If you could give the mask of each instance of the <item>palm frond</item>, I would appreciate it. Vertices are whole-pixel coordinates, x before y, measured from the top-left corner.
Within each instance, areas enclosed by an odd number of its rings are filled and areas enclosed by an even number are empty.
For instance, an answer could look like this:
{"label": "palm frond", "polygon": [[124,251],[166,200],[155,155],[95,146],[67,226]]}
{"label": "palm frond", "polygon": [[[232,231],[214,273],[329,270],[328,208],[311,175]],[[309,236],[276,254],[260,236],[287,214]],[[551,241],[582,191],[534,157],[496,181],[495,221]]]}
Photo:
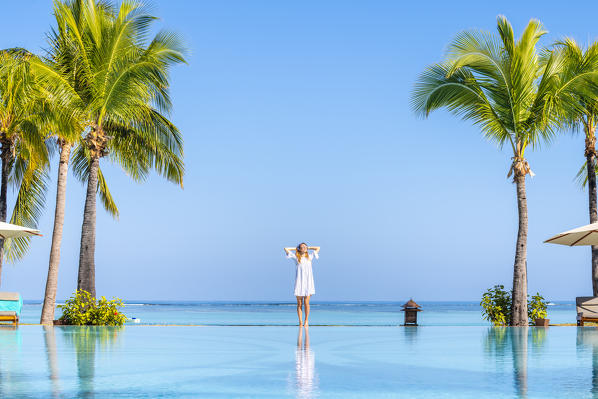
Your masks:
{"label": "palm frond", "polygon": [[[22,176],[11,218],[10,223],[28,227],[37,228],[39,220],[43,213],[49,181],[48,171],[48,167],[29,167]],[[7,259],[12,262],[22,259],[28,250],[30,240],[29,236],[20,238],[10,239],[5,241],[4,247],[6,252]]]}
{"label": "palm frond", "polygon": [[[575,177],[575,180],[578,186],[583,189],[587,186],[588,180],[587,166],[587,162],[584,162],[580,169],[578,171]],[[596,170],[596,171],[598,175],[598,170]]]}
{"label": "palm frond", "polygon": [[[8,171],[7,180],[12,186],[16,194],[10,222],[35,228],[43,211],[48,182],[48,163],[50,152],[47,140],[53,119],[51,108],[52,97],[39,85],[31,65],[40,61],[37,56],[23,49],[0,50],[0,133],[3,143],[3,148],[8,148]],[[4,243],[8,260],[13,262],[23,257],[28,249],[29,238],[9,240]]]}
{"label": "palm frond", "polygon": [[[174,65],[185,62],[185,49],[180,38],[174,32],[160,31],[152,35],[152,24],[156,19],[141,1],[123,0],[117,7],[92,0],[55,0],[56,25],[49,35],[49,56],[33,65],[39,80],[50,85],[49,94],[63,102],[65,110],[72,109],[61,120],[77,120],[86,139],[78,142],[74,150],[71,164],[73,172],[80,181],[87,182],[91,157],[108,155],[107,159],[117,164],[135,181],[144,181],[152,170],[171,181],[182,186],[184,169],[183,158],[183,141],[180,132],[167,116],[172,106],[169,91],[169,71]],[[98,177],[98,194],[106,210],[117,217],[118,211],[103,174],[100,170]]]}
{"label": "palm frond", "polygon": [[419,77],[412,92],[411,105],[416,114],[426,117],[435,109],[444,108],[456,115],[477,125],[486,138],[500,145],[509,143],[515,157],[522,157],[528,145],[536,146],[551,139],[558,128],[557,91],[561,84],[558,59],[539,53],[536,48],[539,39],[546,33],[538,20],[531,20],[520,37],[516,40],[511,26],[505,17],[499,16],[497,22],[498,35],[474,30],[459,33],[451,43],[444,60],[425,69]]}
{"label": "palm frond", "polygon": [[113,218],[118,219],[119,217],[119,211],[114,199],[109,189],[101,169],[98,169],[98,193],[101,201],[104,208]]}

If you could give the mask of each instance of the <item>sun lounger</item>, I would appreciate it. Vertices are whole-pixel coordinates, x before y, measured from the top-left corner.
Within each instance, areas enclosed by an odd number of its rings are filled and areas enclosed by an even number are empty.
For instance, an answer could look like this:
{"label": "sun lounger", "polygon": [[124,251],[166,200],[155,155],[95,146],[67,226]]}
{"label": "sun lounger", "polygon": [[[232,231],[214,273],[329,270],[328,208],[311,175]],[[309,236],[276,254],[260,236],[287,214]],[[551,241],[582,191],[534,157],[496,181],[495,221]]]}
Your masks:
{"label": "sun lounger", "polygon": [[588,321],[593,322],[598,322],[598,297],[576,297],[577,321],[577,326],[584,326],[584,322]]}
{"label": "sun lounger", "polygon": [[10,321],[13,325],[18,325],[20,315],[23,303],[22,299],[19,293],[5,292],[0,292],[0,321]]}

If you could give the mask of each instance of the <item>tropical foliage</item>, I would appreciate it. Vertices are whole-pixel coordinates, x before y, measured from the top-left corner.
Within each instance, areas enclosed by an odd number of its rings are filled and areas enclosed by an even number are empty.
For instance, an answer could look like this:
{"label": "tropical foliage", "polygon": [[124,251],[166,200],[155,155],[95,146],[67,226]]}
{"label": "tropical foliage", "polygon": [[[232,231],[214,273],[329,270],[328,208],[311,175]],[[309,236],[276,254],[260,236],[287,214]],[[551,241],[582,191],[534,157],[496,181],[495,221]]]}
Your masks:
{"label": "tropical foliage", "polygon": [[[86,183],[87,189],[82,228],[79,266],[78,289],[85,289],[95,296],[95,243],[96,196],[99,189],[105,206],[115,214],[117,211],[100,169],[100,159],[105,157],[122,167],[129,176],[138,181],[144,180],[152,168],[170,181],[182,186],[183,168],[182,156],[183,152],[182,138],[179,131],[167,118],[171,105],[168,89],[168,73],[171,66],[184,61],[182,44],[174,33],[160,31],[150,41],[151,24],[155,19],[140,2],[124,1],[117,8],[108,3],[91,0],[55,1],[55,13],[57,21],[55,40],[61,48],[65,65],[58,71],[48,68],[43,78],[53,87],[63,88],[57,95],[63,96],[66,102],[77,108],[84,121],[85,132],[73,155],[73,172]],[[64,74],[76,74],[74,85],[61,84],[65,79]]]}
{"label": "tropical foliage", "polygon": [[108,301],[103,295],[98,301],[89,292],[82,290],[77,290],[75,294],[66,301],[64,305],[58,305],[58,308],[62,310],[62,315],[59,320],[68,325],[94,325],[117,326],[123,325],[126,322],[127,318],[120,310],[124,305],[121,299],[117,298]]}
{"label": "tropical foliage", "polygon": [[495,326],[502,326],[507,325],[511,314],[511,293],[505,291],[503,285],[495,285],[493,288],[489,289],[483,294],[481,303],[483,318],[491,322]]}
{"label": "tropical foliage", "polygon": [[[0,159],[2,164],[0,186],[0,221],[7,221],[8,195],[8,185],[15,187],[16,195],[13,211],[10,222],[35,227],[44,207],[47,172],[48,152],[44,142],[45,134],[51,114],[47,106],[47,100],[35,82],[28,63],[35,56],[22,49],[8,49],[0,52]],[[16,260],[23,256],[27,248],[28,239],[17,239],[5,243],[9,260]],[[0,253],[4,248],[0,248]]]}
{"label": "tropical foliage", "polygon": [[[555,43],[551,51],[559,67],[559,77],[562,83],[555,97],[559,105],[555,109],[559,114],[562,126],[567,130],[575,132],[582,131],[585,138],[584,154],[585,162],[577,177],[583,184],[588,186],[589,215],[590,224],[598,222],[597,190],[596,173],[597,164],[596,159],[596,139],[595,132],[598,121],[598,42],[593,43],[585,49],[574,40],[570,38],[566,38]],[[598,247],[591,247],[593,296],[598,296]]]}
{"label": "tropical foliage", "polygon": [[[48,103],[52,106],[52,122],[51,137],[46,142],[56,149],[59,155],[58,160],[57,187],[53,230],[46,287],[40,322],[42,324],[52,324],[54,316],[59,264],[66,203],[66,190],[69,165],[73,146],[79,143],[85,127],[85,119],[76,97],[62,95],[66,92],[73,92],[78,80],[76,70],[69,69],[70,62],[68,47],[65,40],[53,30],[48,36],[50,45],[46,55],[40,59],[36,58],[31,60],[31,67],[39,87],[43,87],[47,98],[54,100]],[[47,79],[48,74],[63,77],[60,79]],[[105,196],[105,190],[100,190],[100,196]]]}
{"label": "tropical foliage", "polygon": [[[482,308],[482,315],[484,319],[489,321],[495,326],[506,326],[511,318],[512,308],[512,292],[507,292],[502,285],[497,285],[487,290],[483,295],[480,304]],[[547,316],[547,301],[538,292],[530,298],[528,294],[527,305],[528,313],[527,318],[529,323],[533,324],[536,319],[545,319]]]}
{"label": "tropical foliage", "polygon": [[480,31],[466,31],[459,34],[449,45],[447,54],[443,62],[429,66],[418,78],[412,96],[412,105],[418,115],[426,117],[434,110],[445,108],[465,120],[473,122],[487,139],[502,147],[506,145],[510,148],[512,157],[507,177],[513,177],[516,188],[519,222],[514,263],[511,325],[525,325],[527,321],[527,238],[528,224],[525,179],[527,174],[534,175],[524,155],[526,150],[552,138],[555,133],[559,114],[555,109],[557,103],[555,96],[562,84],[559,73],[559,66],[551,53],[541,59],[536,47],[538,40],[546,33],[538,20],[530,20],[520,38],[516,40],[511,26],[505,17],[499,16],[497,23],[498,35]]}
{"label": "tropical foliage", "polygon": [[[116,218],[120,213],[100,166],[102,158],[116,165],[135,181],[144,181],[152,170],[182,188],[184,171],[182,135],[169,118],[171,108],[169,72],[174,65],[185,62],[182,41],[169,31],[154,32],[152,23],[157,19],[141,1],[54,0],[55,25],[48,34],[49,46],[43,57],[18,48],[0,50],[0,222],[8,219],[8,186],[14,189],[11,223],[35,227],[44,207],[48,186],[49,161],[54,152],[59,154],[55,218],[42,322],[48,324],[53,318],[66,198],[66,180],[68,168],[86,187],[79,261],[78,292],[63,307],[63,318],[73,324],[118,323],[123,314],[110,312],[123,304],[118,300],[95,300],[95,256],[96,202],[98,195],[104,208]],[[590,222],[598,222],[596,192],[596,126],[598,122],[598,41],[584,48],[569,37],[558,41],[549,48],[537,50],[538,41],[546,32],[539,21],[531,20],[517,39],[507,18],[498,16],[496,33],[472,30],[459,33],[450,44],[443,60],[426,68],[418,78],[412,93],[412,108],[420,117],[428,117],[433,110],[444,109],[477,126],[485,138],[510,152],[511,161],[506,174],[515,183],[518,215],[518,229],[513,268],[513,290],[507,293],[501,285],[488,290],[482,298],[483,316],[497,325],[526,325],[529,318],[546,315],[546,303],[538,293],[527,301],[527,233],[528,229],[526,176],[533,173],[526,158],[526,151],[551,140],[558,130],[583,131],[585,164],[579,175],[588,185]],[[28,247],[28,238],[3,242],[0,238],[0,274],[4,256],[13,261],[23,257]],[[592,249],[594,295],[598,295],[598,247]]]}
{"label": "tropical foliage", "polygon": [[543,319],[547,318],[548,313],[547,312],[547,308],[548,304],[544,297],[537,293],[531,297],[528,301],[528,317],[531,323],[532,322],[537,319]]}
{"label": "tropical foliage", "polygon": [[45,58],[31,62],[38,84],[46,88],[52,97],[60,100],[64,129],[57,129],[55,136],[60,155],[55,221],[44,304],[41,322],[49,325],[53,317],[65,204],[66,171],[71,163],[75,176],[87,185],[81,240],[78,288],[88,291],[95,297],[95,240],[96,194],[111,215],[118,218],[118,209],[100,166],[100,159],[105,158],[119,165],[134,181],[144,181],[152,169],[182,187],[183,171],[183,142],[179,131],[167,118],[171,103],[168,91],[169,83],[168,73],[171,66],[184,61],[182,44],[174,33],[162,31],[151,37],[151,24],[155,19],[139,1],[124,1],[117,7],[109,3],[92,0],[54,1],[56,27],[48,34],[50,48]]}

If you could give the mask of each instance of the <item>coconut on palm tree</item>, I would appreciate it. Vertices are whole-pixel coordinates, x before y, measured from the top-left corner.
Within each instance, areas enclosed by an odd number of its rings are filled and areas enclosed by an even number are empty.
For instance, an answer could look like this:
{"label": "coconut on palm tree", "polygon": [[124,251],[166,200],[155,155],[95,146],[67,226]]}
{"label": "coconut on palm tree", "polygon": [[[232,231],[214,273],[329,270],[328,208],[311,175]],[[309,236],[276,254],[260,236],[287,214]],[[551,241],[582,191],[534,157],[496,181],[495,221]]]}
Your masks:
{"label": "coconut on palm tree", "polygon": [[[183,166],[182,157],[183,147],[181,134],[167,116],[171,106],[169,95],[169,70],[174,64],[184,62],[182,45],[176,35],[162,30],[148,42],[144,39],[150,36],[151,23],[155,20],[139,2],[123,0],[118,9],[109,3],[92,0],[74,0],[70,1],[55,1],[55,13],[59,34],[63,35],[71,53],[71,69],[76,72],[76,80],[69,90],[66,85],[61,95],[73,99],[72,103],[78,105],[84,120],[84,137],[73,153],[73,173],[86,181],[87,188],[82,228],[78,280],[78,288],[90,292],[95,298],[95,260],[96,194],[106,183],[100,171],[100,160],[106,158],[122,167],[129,176],[138,181],[144,180],[152,168],[167,179],[182,186]],[[48,72],[45,78],[56,83],[65,77]]]}
{"label": "coconut on palm tree", "polygon": [[553,103],[554,92],[558,84],[557,67],[550,57],[542,64],[536,49],[537,41],[546,33],[538,20],[530,20],[519,39],[515,39],[511,25],[504,16],[499,16],[497,22],[498,35],[480,31],[466,31],[458,34],[449,46],[447,54],[443,62],[429,66],[418,78],[412,96],[412,105],[417,114],[426,117],[433,111],[443,107],[456,115],[477,125],[486,138],[502,147],[506,145],[511,151],[511,160],[507,178],[512,176],[515,184],[519,220],[514,263],[511,325],[518,326],[527,325],[527,248],[528,216],[526,192],[526,174],[533,174],[525,157],[527,148],[550,138],[553,133],[554,120]]}
{"label": "coconut on palm tree", "polygon": [[[59,266],[60,262],[60,250],[63,232],[65,210],[66,204],[66,191],[68,171],[73,147],[81,145],[81,139],[87,123],[84,100],[80,97],[81,93],[76,90],[81,85],[82,77],[80,72],[78,50],[65,30],[64,23],[59,25],[49,33],[49,51],[45,57],[31,59],[31,65],[38,87],[44,91],[44,97],[50,109],[51,131],[52,141],[59,154],[55,213],[47,279],[40,324],[52,324],[54,318]],[[107,187],[100,169],[98,169],[98,175],[101,182],[99,186],[98,193],[106,210],[116,218],[118,210]],[[59,11],[55,6],[55,16]]]}

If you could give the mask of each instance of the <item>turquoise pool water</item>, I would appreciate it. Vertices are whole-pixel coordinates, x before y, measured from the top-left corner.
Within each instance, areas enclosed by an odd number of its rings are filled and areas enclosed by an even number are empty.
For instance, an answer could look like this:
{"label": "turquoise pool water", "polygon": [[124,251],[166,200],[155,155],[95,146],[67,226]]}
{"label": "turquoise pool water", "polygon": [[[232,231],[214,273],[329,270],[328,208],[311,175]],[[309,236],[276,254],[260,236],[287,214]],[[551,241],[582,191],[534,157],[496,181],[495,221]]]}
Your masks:
{"label": "turquoise pool water", "polygon": [[122,328],[62,327],[21,326],[17,329],[0,328],[0,398],[344,398],[595,398],[598,394],[598,329],[590,327],[496,328],[479,326],[397,327],[310,327],[308,331],[288,326],[245,327],[223,326],[195,327],[129,325]]}
{"label": "turquoise pool water", "polygon": [[[136,317],[142,324],[223,325],[295,325],[297,321],[295,304],[289,303],[211,303],[197,302],[175,303],[164,302],[144,303],[127,303],[123,311],[130,317]],[[403,317],[400,305],[405,302],[320,303],[314,302],[310,318],[311,324],[394,326],[402,323]],[[480,305],[474,302],[420,302],[424,309],[418,315],[420,326],[489,326],[488,322],[482,319]],[[575,323],[577,318],[574,303],[559,303],[548,307],[548,313],[551,323]],[[39,323],[41,311],[41,303],[26,302],[23,308],[22,323]]]}

